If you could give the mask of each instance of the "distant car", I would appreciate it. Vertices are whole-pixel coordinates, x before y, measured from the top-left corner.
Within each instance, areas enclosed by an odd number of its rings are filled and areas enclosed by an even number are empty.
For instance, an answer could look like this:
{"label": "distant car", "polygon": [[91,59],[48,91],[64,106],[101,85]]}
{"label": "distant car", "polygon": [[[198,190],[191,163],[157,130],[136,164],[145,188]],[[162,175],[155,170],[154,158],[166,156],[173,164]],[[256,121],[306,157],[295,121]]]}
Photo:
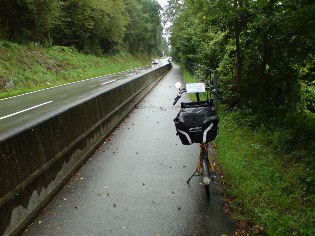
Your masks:
{"label": "distant car", "polygon": [[152,68],[158,68],[159,66],[159,60],[158,59],[154,59],[152,62]]}
{"label": "distant car", "polygon": [[158,59],[154,59],[152,62],[153,65],[155,65],[159,63]]}

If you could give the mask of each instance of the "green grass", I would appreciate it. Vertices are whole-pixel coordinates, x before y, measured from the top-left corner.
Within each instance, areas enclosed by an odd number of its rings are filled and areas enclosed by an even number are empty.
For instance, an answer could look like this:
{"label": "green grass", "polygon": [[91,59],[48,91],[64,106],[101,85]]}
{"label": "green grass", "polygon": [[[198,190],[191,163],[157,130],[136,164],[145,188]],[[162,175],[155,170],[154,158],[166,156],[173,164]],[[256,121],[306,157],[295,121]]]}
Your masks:
{"label": "green grass", "polygon": [[[80,53],[73,48],[57,46],[49,47],[44,47],[33,45],[22,45],[13,43],[6,41],[0,41],[0,98],[7,97],[39,89],[97,76],[109,74],[149,64],[149,60],[142,58],[138,58],[127,54],[123,54],[110,56],[97,56]],[[11,87],[6,86],[10,83],[15,85]]]}
{"label": "green grass", "polygon": [[[220,130],[215,142],[218,154],[218,160],[225,187],[225,194],[230,207],[232,216],[250,235],[259,229],[270,235],[315,235],[315,196],[314,192],[315,160],[315,115],[311,113],[306,114],[291,115],[287,118],[273,118],[254,115],[252,111],[226,111],[222,109],[219,111],[220,121],[219,125]],[[192,82],[197,81],[184,71],[185,81]]]}
{"label": "green grass", "polygon": [[304,178],[307,167],[303,162],[297,162],[287,158],[285,154],[281,155],[274,150],[273,145],[267,145],[266,138],[266,129],[257,129],[254,130],[236,122],[242,117],[231,112],[221,112],[220,131],[216,141],[221,170],[228,190],[229,197],[233,199],[232,204],[233,214],[236,220],[253,222],[261,226],[269,235],[289,235],[293,234],[302,235],[311,235],[315,233],[314,226],[315,225],[314,194],[307,190],[306,185],[300,180]]}

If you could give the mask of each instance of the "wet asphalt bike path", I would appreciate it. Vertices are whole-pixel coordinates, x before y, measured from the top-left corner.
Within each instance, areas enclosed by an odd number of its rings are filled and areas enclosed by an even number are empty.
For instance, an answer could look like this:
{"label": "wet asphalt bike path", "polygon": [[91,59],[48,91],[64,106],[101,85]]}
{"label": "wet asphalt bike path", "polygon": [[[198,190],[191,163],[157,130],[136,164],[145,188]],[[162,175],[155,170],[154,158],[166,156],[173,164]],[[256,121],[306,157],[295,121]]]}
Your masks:
{"label": "wet asphalt bike path", "polygon": [[211,190],[211,199],[207,200],[203,186],[200,184],[201,178],[197,177],[193,178],[188,186],[186,182],[196,167],[199,148],[198,145],[183,146],[176,134],[173,120],[179,109],[179,104],[175,107],[171,105],[177,93],[174,84],[182,78],[179,67],[174,65],[172,69],[162,80],[144,99],[114,133],[94,154],[32,224],[24,235],[145,235],[221,235],[225,234],[231,235],[235,227],[226,214],[224,201],[220,193],[219,185],[212,183]]}

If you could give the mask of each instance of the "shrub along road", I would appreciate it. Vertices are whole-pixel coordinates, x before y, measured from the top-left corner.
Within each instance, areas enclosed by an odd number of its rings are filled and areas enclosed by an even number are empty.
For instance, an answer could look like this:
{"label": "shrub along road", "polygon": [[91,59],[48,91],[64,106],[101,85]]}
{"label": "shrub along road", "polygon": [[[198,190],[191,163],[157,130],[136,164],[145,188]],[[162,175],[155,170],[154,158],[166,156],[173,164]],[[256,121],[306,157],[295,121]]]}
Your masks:
{"label": "shrub along road", "polygon": [[198,145],[183,146],[176,134],[173,120],[179,109],[179,104],[175,107],[171,105],[178,91],[173,85],[182,78],[181,72],[178,66],[174,65],[172,69],[163,79],[145,98],[112,135],[104,143],[77,173],[30,226],[24,235],[212,235],[231,235],[235,229],[235,225],[229,218],[226,212],[224,199],[220,193],[220,185],[214,183],[211,187],[211,199],[207,200],[203,186],[200,185],[201,179],[197,177],[192,179],[188,186],[186,182],[195,169],[197,163]]}

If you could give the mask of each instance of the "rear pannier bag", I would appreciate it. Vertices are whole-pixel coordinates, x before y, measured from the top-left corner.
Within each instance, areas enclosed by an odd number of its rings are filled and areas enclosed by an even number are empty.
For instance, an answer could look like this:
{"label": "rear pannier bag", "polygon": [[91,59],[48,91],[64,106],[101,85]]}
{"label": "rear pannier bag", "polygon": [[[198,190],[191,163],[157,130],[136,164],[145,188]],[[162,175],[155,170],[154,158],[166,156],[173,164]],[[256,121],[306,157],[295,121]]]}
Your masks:
{"label": "rear pannier bag", "polygon": [[204,143],[209,142],[214,140],[217,134],[219,118],[216,112],[210,104],[206,102],[194,102],[190,103],[182,103],[182,108],[174,120],[177,133],[183,145],[189,145],[193,143]]}

